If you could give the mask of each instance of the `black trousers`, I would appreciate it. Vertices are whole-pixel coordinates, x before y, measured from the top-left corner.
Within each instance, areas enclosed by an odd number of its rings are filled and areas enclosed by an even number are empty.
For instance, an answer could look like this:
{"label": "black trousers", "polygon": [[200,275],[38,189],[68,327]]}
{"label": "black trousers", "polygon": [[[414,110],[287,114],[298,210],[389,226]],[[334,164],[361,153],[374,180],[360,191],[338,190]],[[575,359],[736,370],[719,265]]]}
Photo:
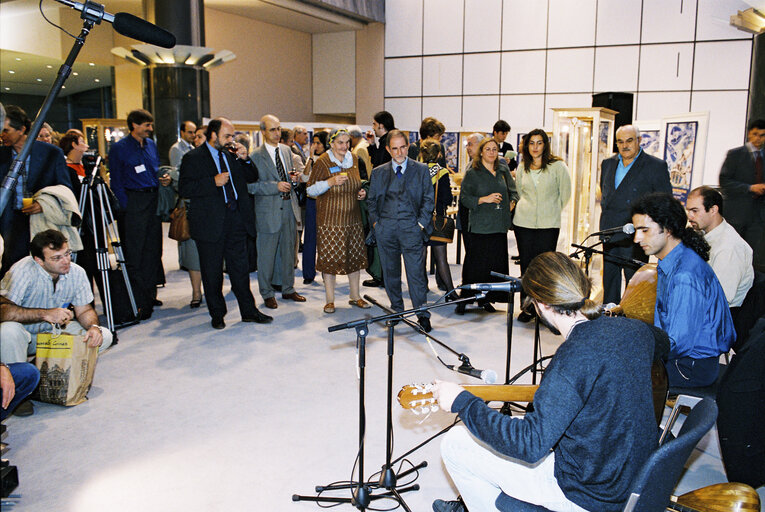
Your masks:
{"label": "black trousers", "polygon": [[161,267],[162,245],[162,232],[160,219],[157,215],[157,191],[135,191],[127,190],[128,203],[125,214],[123,247],[129,276],[138,309],[151,311],[153,307],[153,302],[156,298],[156,290],[157,278]]}
{"label": "black trousers", "polygon": [[[603,281],[603,289],[604,293],[603,304],[614,303],[619,305],[622,294],[622,272],[624,275],[627,284],[637,270],[635,266],[625,265],[612,261],[606,256],[604,256]],[[634,243],[631,237],[626,237],[621,240],[604,244],[604,251],[609,255],[631,259],[637,259],[641,261],[647,262],[648,258],[638,244]]]}
{"label": "black trousers", "polygon": [[[531,262],[537,255],[547,252],[556,250],[560,229],[556,228],[537,229],[515,226],[514,229],[520,259],[521,275],[523,275]],[[521,292],[521,306],[526,295]]]}
{"label": "black trousers", "polygon": [[250,286],[249,265],[247,255],[247,246],[248,234],[240,213],[236,210],[227,209],[224,224],[224,232],[220,240],[214,242],[195,240],[199,254],[201,274],[205,297],[209,313],[212,318],[223,318],[228,310],[222,293],[223,281],[223,266],[224,258],[232,289],[237,300],[242,317],[254,317],[256,312],[255,301]]}

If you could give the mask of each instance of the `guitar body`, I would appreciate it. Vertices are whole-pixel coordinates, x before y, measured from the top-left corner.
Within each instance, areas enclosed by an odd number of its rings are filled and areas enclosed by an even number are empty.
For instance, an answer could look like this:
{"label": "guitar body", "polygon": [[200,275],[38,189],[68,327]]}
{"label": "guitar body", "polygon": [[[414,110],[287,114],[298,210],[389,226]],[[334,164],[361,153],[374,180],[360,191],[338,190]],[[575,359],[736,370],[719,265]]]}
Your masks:
{"label": "guitar body", "polygon": [[760,511],[760,501],[759,496],[755,489],[747,485],[739,483],[722,483],[704,487],[671,499],[674,501],[666,509],[681,512],[742,512],[749,511],[756,512]]}

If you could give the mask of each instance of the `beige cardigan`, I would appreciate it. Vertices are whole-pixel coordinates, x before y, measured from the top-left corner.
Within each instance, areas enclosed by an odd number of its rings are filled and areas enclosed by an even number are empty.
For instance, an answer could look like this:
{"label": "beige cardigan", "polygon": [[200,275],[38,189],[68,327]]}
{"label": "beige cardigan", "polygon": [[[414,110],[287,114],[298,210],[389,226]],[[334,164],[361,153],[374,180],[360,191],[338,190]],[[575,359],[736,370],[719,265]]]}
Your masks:
{"label": "beige cardigan", "polygon": [[[568,169],[563,161],[559,160],[549,164],[544,170],[534,170],[526,171],[523,162],[519,165],[516,175],[516,187],[520,198],[515,208],[514,225],[525,228],[534,229],[561,228],[561,212],[570,200],[571,194],[571,181]],[[536,184],[532,173],[539,175]]]}

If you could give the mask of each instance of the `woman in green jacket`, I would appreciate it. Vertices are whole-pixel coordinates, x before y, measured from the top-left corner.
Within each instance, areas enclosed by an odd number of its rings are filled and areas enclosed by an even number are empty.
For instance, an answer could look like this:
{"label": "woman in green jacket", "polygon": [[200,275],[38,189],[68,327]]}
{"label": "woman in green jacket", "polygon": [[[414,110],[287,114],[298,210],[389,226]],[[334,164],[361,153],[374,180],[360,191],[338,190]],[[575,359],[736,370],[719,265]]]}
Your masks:
{"label": "woman in green jacket", "polygon": [[[507,166],[498,159],[498,144],[493,138],[487,138],[481,142],[470,168],[466,173],[461,185],[460,200],[461,204],[470,210],[468,229],[471,235],[471,245],[467,247],[463,268],[463,284],[497,281],[489,275],[492,270],[506,275],[509,271],[507,232],[511,226],[511,217],[510,213],[517,198],[514,181]],[[503,292],[491,292],[478,304],[488,312],[496,311],[491,302],[507,302],[507,294]],[[456,310],[459,315],[465,312],[465,303],[459,303]]]}

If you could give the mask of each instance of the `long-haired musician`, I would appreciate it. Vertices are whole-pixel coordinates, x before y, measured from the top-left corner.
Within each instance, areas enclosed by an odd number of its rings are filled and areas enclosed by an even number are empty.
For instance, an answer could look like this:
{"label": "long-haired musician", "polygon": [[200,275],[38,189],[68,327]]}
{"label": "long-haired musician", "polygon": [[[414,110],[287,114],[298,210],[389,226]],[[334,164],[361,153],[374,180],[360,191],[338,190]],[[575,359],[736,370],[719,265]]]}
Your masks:
{"label": "long-haired musician", "polygon": [[652,407],[651,367],[656,341],[650,326],[637,320],[601,316],[597,305],[590,299],[591,283],[578,266],[562,253],[546,252],[533,259],[523,276],[523,287],[541,320],[565,340],[551,360],[534,398],[534,409],[522,418],[502,415],[455,383],[437,382],[435,394],[442,408],[457,413],[465,425],[449,430],[441,446],[443,461],[464,502],[438,500],[432,505],[435,512],[484,511],[498,510],[496,500],[504,493],[518,500],[558,511],[619,511],[626,503],[630,483],[656,445],[656,423]]}

